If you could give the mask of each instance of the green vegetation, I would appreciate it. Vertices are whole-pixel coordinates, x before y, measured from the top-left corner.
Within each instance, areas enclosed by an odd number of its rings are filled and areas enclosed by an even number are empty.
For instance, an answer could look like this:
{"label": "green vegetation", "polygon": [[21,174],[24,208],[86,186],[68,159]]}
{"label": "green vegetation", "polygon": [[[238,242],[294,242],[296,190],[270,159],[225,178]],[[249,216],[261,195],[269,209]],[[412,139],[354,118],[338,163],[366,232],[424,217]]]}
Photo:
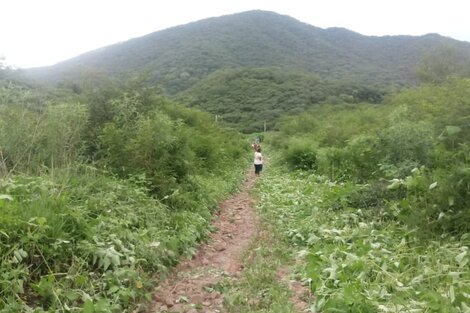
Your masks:
{"label": "green vegetation", "polygon": [[470,57],[467,53],[463,53],[451,46],[441,46],[425,53],[417,66],[417,75],[421,81],[428,83],[442,83],[450,76],[455,76],[468,77],[470,74]]}
{"label": "green vegetation", "polygon": [[[263,230],[247,255],[242,279],[213,286],[225,292],[225,306],[229,312],[294,312],[287,283],[279,279],[279,268],[292,267],[296,277],[310,290],[309,304],[311,312],[433,312],[466,313],[470,310],[469,256],[470,234],[470,115],[469,44],[438,36],[369,38],[343,29],[319,29],[271,12],[248,12],[177,27],[91,52],[47,69],[28,70],[23,74],[58,83],[56,87],[38,86],[0,63],[0,312],[144,312],[156,280],[162,279],[181,258],[193,256],[196,244],[208,236],[212,214],[220,200],[238,187],[249,155],[249,142],[233,128],[246,132],[255,132],[268,141],[270,161],[257,185]],[[413,86],[415,71],[423,86],[397,91],[398,87]],[[264,138],[264,124],[275,132]]]}
{"label": "green vegetation", "polygon": [[[284,135],[275,140],[277,145],[284,148],[285,159],[294,167],[301,167],[305,164],[334,181],[349,181],[365,184],[363,197],[369,192],[376,192],[383,197],[402,198],[407,199],[401,205],[410,208],[408,221],[416,221],[425,233],[439,231],[462,233],[468,231],[469,216],[464,203],[468,196],[466,172],[468,165],[468,142],[470,134],[467,121],[470,114],[469,91],[470,81],[466,79],[453,79],[440,86],[427,86],[403,92],[392,98],[386,104],[378,105],[337,106],[332,111],[330,107],[324,106],[305,114],[299,119],[294,117],[285,119],[280,126]],[[295,154],[304,158],[301,162],[292,158],[292,146],[299,147],[304,147],[296,150]],[[387,187],[386,181],[393,181],[392,186]],[[415,206],[419,206],[420,210],[411,210]],[[445,218],[436,219],[444,214]],[[432,185],[438,188],[427,188]],[[304,124],[310,125],[303,129]]]}
{"label": "green vegetation", "polygon": [[272,223],[272,216],[264,215],[263,229],[252,243],[243,259],[245,260],[243,275],[240,280],[232,281],[228,281],[222,284],[225,297],[224,302],[224,308],[229,312],[237,313],[272,312],[296,312],[290,300],[291,293],[287,285],[289,277],[281,277],[280,267],[287,264],[289,259],[288,248],[274,228],[270,227]]}
{"label": "green vegetation", "polygon": [[[363,191],[360,185],[330,181],[327,177],[310,172],[300,171],[289,174],[279,161],[273,162],[258,187],[261,193],[260,205],[262,215],[269,218],[271,229],[275,229],[283,240],[282,244],[284,253],[290,252],[297,264],[292,266],[296,276],[314,295],[310,302],[308,296],[304,300],[309,303],[311,312],[416,312],[420,311],[435,312],[467,312],[469,307],[470,275],[468,269],[470,239],[468,233],[452,236],[422,238],[419,229],[408,226],[402,219],[405,212],[397,205],[399,201],[391,201],[378,207],[366,207],[363,202],[354,202],[357,193]],[[262,307],[251,306],[245,312],[277,312],[273,308],[281,306],[272,300]],[[286,298],[276,298],[285,308],[282,312],[290,312]],[[272,295],[279,287],[266,287],[265,295]],[[266,270],[251,280],[260,282]],[[273,266],[271,257],[266,263]],[[251,273],[254,269],[248,268],[246,272]]]}
{"label": "green vegetation", "polygon": [[401,86],[410,84],[414,79],[415,66],[424,54],[444,45],[451,47],[459,54],[468,55],[470,48],[470,44],[431,34],[418,37],[404,36],[370,37],[339,28],[322,29],[298,21],[290,17],[264,11],[250,11],[242,13],[207,19],[185,25],[175,27],[149,34],[145,36],[99,49],[47,68],[33,69],[26,71],[30,76],[55,82],[59,82],[68,80],[77,82],[92,75],[100,75],[128,79],[137,72],[147,71],[150,75],[149,82],[161,85],[167,94],[174,95],[192,86],[217,70],[235,68],[245,68],[276,67],[291,71],[301,71],[316,75],[324,79],[339,80],[344,79],[390,86]]}
{"label": "green vegetation", "polygon": [[191,107],[196,107],[220,116],[219,120],[225,124],[249,133],[263,130],[265,121],[267,129],[273,129],[276,122],[281,116],[300,113],[321,103],[337,104],[344,103],[357,103],[365,101],[377,103],[382,101],[385,92],[378,87],[359,85],[353,82],[341,81],[330,82],[310,74],[303,74],[299,72],[291,72],[277,68],[245,68],[220,70],[213,73],[206,79],[196,84],[188,90],[178,95],[177,99]]}
{"label": "green vegetation", "polygon": [[0,89],[0,312],[127,312],[143,309],[157,278],[163,278],[182,257],[190,257],[195,251],[195,245],[207,236],[212,213],[219,200],[235,190],[242,177],[249,145],[237,133],[219,128],[207,114],[171,103],[153,90],[143,87],[137,79],[121,86],[108,86],[93,90],[84,90],[79,96],[63,90],[46,90],[12,80],[3,80]]}
{"label": "green vegetation", "polygon": [[385,93],[416,84],[416,74],[424,81],[441,81],[446,79],[448,74],[466,67],[469,62],[470,44],[431,34],[419,37],[403,36],[368,37],[340,28],[323,29],[302,23],[292,18],[265,11],[251,11],[243,13],[208,19],[168,29],[89,52],[51,67],[25,70],[27,77],[35,78],[43,82],[52,82],[78,93],[83,89],[101,84],[105,81],[127,81],[137,73],[147,73],[145,81],[149,86],[158,86],[164,94],[180,101],[185,105],[198,107],[220,116],[228,125],[249,133],[264,129],[264,120],[270,130],[280,116],[287,114],[297,114],[320,103],[354,103],[364,101],[379,102]]}
{"label": "green vegetation", "polygon": [[[310,282],[316,301],[311,310],[325,312],[386,312],[424,310],[431,312],[467,312],[470,304],[469,292],[468,249],[470,242],[469,179],[468,118],[470,114],[470,79],[450,79],[441,85],[425,86],[400,93],[379,105],[348,105],[332,107],[323,106],[297,117],[286,118],[280,125],[281,132],[272,138],[273,145],[282,151],[279,162],[285,165],[281,170],[271,169],[259,187],[263,194],[261,201],[263,212],[272,218],[275,228],[281,230],[288,243],[296,245],[305,251],[304,267],[298,268],[300,277]],[[288,168],[304,169],[287,176]]]}

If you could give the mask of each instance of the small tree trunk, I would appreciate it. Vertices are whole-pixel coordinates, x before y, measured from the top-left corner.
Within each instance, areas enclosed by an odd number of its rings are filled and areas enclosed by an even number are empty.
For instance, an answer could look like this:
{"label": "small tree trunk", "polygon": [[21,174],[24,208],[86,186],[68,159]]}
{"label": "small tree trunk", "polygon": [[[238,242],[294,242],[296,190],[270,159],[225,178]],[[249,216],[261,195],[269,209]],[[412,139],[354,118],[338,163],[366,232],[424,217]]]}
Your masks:
{"label": "small tree trunk", "polygon": [[0,177],[5,177],[7,175],[8,171],[6,164],[6,159],[3,154],[2,150],[0,150]]}

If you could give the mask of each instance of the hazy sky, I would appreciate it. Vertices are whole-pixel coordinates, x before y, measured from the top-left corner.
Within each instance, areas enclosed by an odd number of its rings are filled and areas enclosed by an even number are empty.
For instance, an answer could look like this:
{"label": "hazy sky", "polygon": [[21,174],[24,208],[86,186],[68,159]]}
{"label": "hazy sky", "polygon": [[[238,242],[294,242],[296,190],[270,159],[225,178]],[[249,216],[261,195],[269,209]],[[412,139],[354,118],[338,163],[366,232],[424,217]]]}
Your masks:
{"label": "hazy sky", "polygon": [[256,9],[267,10],[291,16],[301,21],[321,28],[342,27],[367,35],[422,35],[428,33],[435,33],[470,42],[470,1],[466,0],[306,0],[170,0],[163,1],[156,0],[0,0],[0,56],[4,57],[7,64],[19,67],[27,67],[51,65],[91,50],[170,27],[206,18]]}

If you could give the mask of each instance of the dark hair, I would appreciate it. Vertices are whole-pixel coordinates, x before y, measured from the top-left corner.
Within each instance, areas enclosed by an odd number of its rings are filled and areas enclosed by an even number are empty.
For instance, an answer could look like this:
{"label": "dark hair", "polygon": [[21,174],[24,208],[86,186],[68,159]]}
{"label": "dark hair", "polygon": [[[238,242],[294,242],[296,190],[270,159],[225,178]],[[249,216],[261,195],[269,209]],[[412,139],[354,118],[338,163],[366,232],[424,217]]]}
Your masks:
{"label": "dark hair", "polygon": [[261,152],[261,148],[259,145],[256,150],[257,152]]}

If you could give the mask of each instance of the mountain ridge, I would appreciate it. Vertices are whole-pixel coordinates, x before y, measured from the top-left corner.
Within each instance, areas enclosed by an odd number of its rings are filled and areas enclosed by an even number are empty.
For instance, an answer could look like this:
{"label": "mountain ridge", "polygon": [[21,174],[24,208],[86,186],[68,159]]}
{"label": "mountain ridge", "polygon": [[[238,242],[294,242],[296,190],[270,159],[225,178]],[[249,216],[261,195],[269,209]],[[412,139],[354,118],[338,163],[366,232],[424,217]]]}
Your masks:
{"label": "mountain ridge", "polygon": [[90,72],[97,73],[116,78],[125,79],[140,72],[147,71],[151,83],[161,85],[167,94],[174,95],[189,88],[215,71],[225,68],[246,67],[279,67],[311,73],[324,78],[342,79],[346,77],[366,82],[385,81],[400,85],[407,85],[413,82],[413,68],[423,53],[440,45],[453,45],[470,53],[470,43],[462,42],[438,35],[408,36],[365,36],[345,28],[335,27],[324,29],[299,21],[289,16],[267,11],[256,10],[217,17],[213,17],[169,28],[91,51],[49,67],[30,69],[25,71],[28,76],[50,82],[79,79]]}

